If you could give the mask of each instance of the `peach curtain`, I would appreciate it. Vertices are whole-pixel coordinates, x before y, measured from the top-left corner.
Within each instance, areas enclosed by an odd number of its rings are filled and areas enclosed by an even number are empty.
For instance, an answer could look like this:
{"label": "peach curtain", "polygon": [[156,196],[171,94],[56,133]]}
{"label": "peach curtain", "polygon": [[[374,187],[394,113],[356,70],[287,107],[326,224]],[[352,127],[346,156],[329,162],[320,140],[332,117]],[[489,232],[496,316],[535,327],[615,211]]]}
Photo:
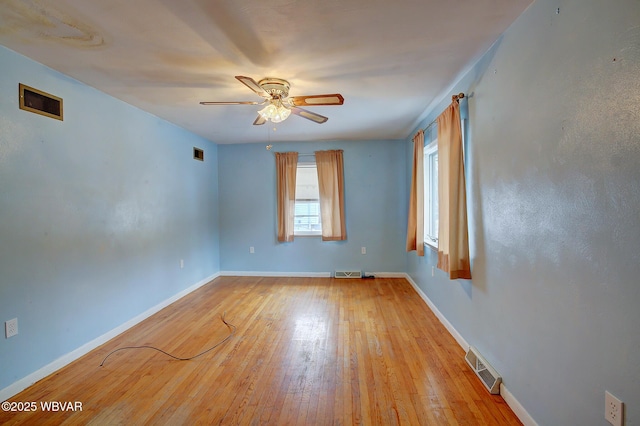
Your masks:
{"label": "peach curtain", "polygon": [[295,196],[296,180],[298,152],[288,152],[280,153],[276,152],[276,159],[277,189],[277,240],[280,242],[290,242],[294,240],[294,228]]}
{"label": "peach curtain", "polygon": [[437,268],[449,273],[450,279],[471,279],[468,234],[464,164],[459,104],[455,99],[450,106],[437,118],[438,134],[438,183],[439,205],[438,257]]}
{"label": "peach curtain", "polygon": [[406,245],[406,251],[416,250],[418,256],[424,256],[424,157],[424,130],[419,130],[413,138],[414,149],[413,150],[413,163],[408,220],[408,227]]}
{"label": "peach curtain", "polygon": [[344,187],[343,154],[343,150],[329,150],[327,151],[316,151],[315,154],[318,177],[319,194],[320,202],[320,210],[322,225],[322,241],[333,241],[346,240],[346,229],[344,205]]}

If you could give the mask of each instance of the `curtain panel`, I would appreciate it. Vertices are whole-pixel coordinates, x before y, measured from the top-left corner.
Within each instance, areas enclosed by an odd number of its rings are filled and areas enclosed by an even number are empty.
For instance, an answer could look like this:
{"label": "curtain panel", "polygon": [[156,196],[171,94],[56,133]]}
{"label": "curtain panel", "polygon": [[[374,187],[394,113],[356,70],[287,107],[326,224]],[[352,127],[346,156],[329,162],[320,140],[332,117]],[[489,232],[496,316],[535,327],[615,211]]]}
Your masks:
{"label": "curtain panel", "polygon": [[411,251],[416,250],[418,256],[424,256],[424,157],[424,130],[419,130],[413,138],[413,161],[411,187],[408,218],[408,225],[406,245],[406,250]]}
{"label": "curtain panel", "polygon": [[438,258],[437,267],[449,274],[450,279],[471,279],[467,216],[465,180],[460,114],[458,101],[454,100],[450,106],[437,118],[438,134],[438,185],[439,207],[438,248]]}
{"label": "curtain panel", "polygon": [[276,159],[277,197],[277,240],[280,242],[292,242],[294,238],[295,195],[298,152],[288,152],[280,153],[278,152],[274,154]]}
{"label": "curtain panel", "polygon": [[320,204],[320,210],[322,225],[322,241],[334,241],[347,240],[344,203],[344,187],[343,154],[343,150],[329,150],[327,151],[316,151],[315,154],[318,177],[318,181]]}

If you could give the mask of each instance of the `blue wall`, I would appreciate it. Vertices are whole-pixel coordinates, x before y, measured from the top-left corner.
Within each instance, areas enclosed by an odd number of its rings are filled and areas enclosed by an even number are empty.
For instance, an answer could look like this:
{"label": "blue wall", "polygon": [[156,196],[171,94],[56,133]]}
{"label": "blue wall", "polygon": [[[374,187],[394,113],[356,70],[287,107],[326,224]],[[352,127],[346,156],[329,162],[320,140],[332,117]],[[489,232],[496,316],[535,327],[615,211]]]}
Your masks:
{"label": "blue wall", "polygon": [[[425,124],[446,107],[452,94],[461,91],[468,94],[469,134],[467,155],[470,229],[473,281],[448,281],[440,270],[431,278],[431,267],[437,261],[431,252],[422,260],[408,253],[409,274],[470,345],[476,346],[504,378],[506,387],[540,425],[590,425],[607,424],[604,420],[604,394],[607,389],[626,403],[626,425],[640,424],[640,211],[640,1],[624,0],[613,2],[574,0],[536,0],[425,120]],[[410,157],[410,141],[406,141],[405,156]]]}
{"label": "blue wall", "polygon": [[[406,166],[403,141],[346,141],[338,142],[274,143],[273,151],[296,151],[300,153],[311,153],[316,150],[344,149],[345,205],[347,228],[347,242],[322,242],[320,237],[297,237],[293,243],[277,243],[276,238],[276,200],[275,157],[261,144],[219,145],[220,213],[220,262],[222,271],[295,272],[331,272],[337,269],[356,269],[372,272],[405,272],[406,260],[404,253],[407,194],[404,172]],[[362,246],[367,247],[367,255],[360,254]],[[249,246],[255,247],[255,254],[249,254]]]}
{"label": "blue wall", "polygon": [[[0,337],[0,390],[185,289],[219,271],[217,153],[216,145],[12,52],[0,46],[0,323],[17,316],[20,334],[9,339]],[[18,83],[23,83],[64,98],[64,122],[18,109]],[[193,161],[193,146],[205,149],[205,162]],[[180,259],[184,259],[184,269],[180,269]]]}

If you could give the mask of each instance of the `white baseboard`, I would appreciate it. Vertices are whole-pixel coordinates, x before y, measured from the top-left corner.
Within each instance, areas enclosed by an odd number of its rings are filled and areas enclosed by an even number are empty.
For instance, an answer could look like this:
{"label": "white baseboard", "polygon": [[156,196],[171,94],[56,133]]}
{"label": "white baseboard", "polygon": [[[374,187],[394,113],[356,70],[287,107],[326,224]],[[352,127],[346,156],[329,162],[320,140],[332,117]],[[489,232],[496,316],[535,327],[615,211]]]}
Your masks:
{"label": "white baseboard", "polygon": [[408,274],[401,272],[367,272],[369,271],[365,272],[364,273],[365,276],[373,276],[377,278],[406,278]]}
{"label": "white baseboard", "polygon": [[40,380],[72,362],[149,317],[167,306],[220,276],[219,272],[202,280],[154,306],[126,322],[59,358],[5,388],[0,391],[0,401],[4,401],[15,395]]}
{"label": "white baseboard", "polygon": [[463,337],[438,309],[435,305],[428,297],[418,286],[408,274],[402,275],[407,279],[421,297],[436,316],[463,349],[466,353],[470,346]]}
{"label": "white baseboard", "polygon": [[[271,272],[259,271],[221,271],[219,276],[244,276],[275,277],[332,277],[334,272],[277,272],[269,271]],[[408,274],[401,272],[364,272],[365,277],[371,275],[382,278],[406,278]]]}
{"label": "white baseboard", "polygon": [[507,404],[525,426],[539,426],[526,410],[507,388],[502,382],[500,385],[500,394]]}
{"label": "white baseboard", "polygon": [[[402,275],[405,277],[436,316],[466,353],[469,349],[470,346],[464,338],[446,318],[429,298],[417,285],[410,276],[409,274]],[[500,385],[500,394],[504,400],[521,422],[526,426],[537,426],[537,424],[527,411],[513,395],[509,391],[502,382]]]}
{"label": "white baseboard", "polygon": [[269,271],[271,272],[257,271],[221,271],[219,276],[245,276],[272,277],[331,277],[333,273],[329,272],[277,272]]}

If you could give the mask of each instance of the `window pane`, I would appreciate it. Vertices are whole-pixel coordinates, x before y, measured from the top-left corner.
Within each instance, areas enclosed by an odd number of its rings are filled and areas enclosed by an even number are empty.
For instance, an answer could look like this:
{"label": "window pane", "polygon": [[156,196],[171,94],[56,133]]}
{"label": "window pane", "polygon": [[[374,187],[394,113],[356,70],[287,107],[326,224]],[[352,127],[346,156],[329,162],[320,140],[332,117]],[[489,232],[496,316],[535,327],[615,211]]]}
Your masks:
{"label": "window pane", "polygon": [[431,155],[431,162],[430,166],[431,176],[430,204],[430,213],[431,217],[430,226],[430,235],[437,239],[438,237],[438,155],[437,151]]}
{"label": "window pane", "polygon": [[296,184],[296,200],[294,216],[294,234],[321,234],[321,224],[317,175],[317,170],[315,164],[311,163],[299,163],[297,171]]}
{"label": "window pane", "polygon": [[321,231],[319,209],[319,202],[316,200],[296,200],[294,220],[294,231]]}
{"label": "window pane", "polygon": [[438,159],[437,142],[433,141],[425,148],[424,157],[424,235],[424,241],[432,245],[437,245],[438,231]]}

